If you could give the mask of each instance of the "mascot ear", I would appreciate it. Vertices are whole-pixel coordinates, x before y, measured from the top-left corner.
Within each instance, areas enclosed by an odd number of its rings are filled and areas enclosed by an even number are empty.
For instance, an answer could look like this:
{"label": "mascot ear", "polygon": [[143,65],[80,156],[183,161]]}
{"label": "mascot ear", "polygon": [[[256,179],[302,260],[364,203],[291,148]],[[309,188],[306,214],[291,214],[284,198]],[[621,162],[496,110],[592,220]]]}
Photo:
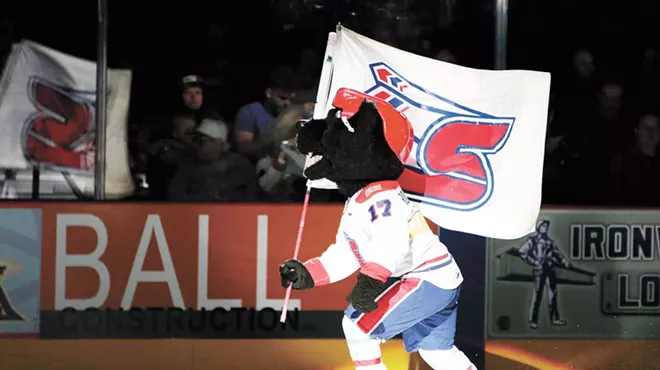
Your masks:
{"label": "mascot ear", "polygon": [[338,117],[339,109],[331,109],[325,119],[314,119],[306,121],[300,121],[296,124],[297,134],[297,146],[299,151],[303,154],[323,155],[323,144],[322,142],[324,134],[330,128],[343,127],[343,123]]}
{"label": "mascot ear", "polygon": [[378,111],[376,104],[372,101],[365,99],[356,113],[348,120],[350,124],[354,129],[365,132],[373,132],[382,127],[382,119]]}
{"label": "mascot ear", "polygon": [[306,122],[302,121],[298,122],[296,126],[297,130],[297,136],[296,141],[298,150],[303,154],[320,154],[322,150],[322,141],[323,135],[327,128],[326,120],[311,120]]}

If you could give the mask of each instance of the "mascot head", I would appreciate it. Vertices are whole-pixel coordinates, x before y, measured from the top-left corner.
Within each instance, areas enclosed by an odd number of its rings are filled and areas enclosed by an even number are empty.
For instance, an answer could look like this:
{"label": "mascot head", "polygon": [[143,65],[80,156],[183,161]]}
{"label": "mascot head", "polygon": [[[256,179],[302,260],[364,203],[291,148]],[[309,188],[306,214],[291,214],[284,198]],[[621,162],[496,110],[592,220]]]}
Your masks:
{"label": "mascot head", "polygon": [[403,165],[411,151],[414,136],[412,126],[406,117],[385,101],[351,89],[340,89],[334,99],[333,106],[325,119],[313,120],[302,123],[298,126],[297,146],[302,154],[322,155],[321,159],[305,170],[305,176],[313,180],[325,178],[336,183],[341,193],[349,197],[373,181],[397,180],[403,172]]}

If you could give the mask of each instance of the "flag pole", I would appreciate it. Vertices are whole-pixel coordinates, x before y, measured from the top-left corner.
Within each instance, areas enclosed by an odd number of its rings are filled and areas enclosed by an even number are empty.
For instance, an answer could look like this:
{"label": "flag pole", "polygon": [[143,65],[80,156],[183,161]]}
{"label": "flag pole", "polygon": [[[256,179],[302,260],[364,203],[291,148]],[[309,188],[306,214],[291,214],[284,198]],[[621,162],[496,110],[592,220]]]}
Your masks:
{"label": "flag pole", "polygon": [[[322,67],[317,93],[313,119],[324,119],[327,113],[327,103],[329,99],[329,95],[332,81],[333,59],[335,46],[337,38],[337,32],[329,32],[325,53],[323,58]],[[338,30],[342,27],[339,23],[336,30]]]}
{"label": "flag pole", "polygon": [[[332,81],[333,58],[337,35],[334,31],[328,34],[328,39],[324,56],[315,105],[313,119],[321,119],[325,117],[327,113],[326,107],[329,99],[329,92]],[[300,247],[301,239],[312,187],[311,180],[308,180],[299,227],[297,239],[294,251],[293,259],[297,259]],[[289,285],[286,291],[281,313],[280,322],[285,324],[287,315],[289,301],[293,285]],[[341,27],[340,23],[337,25],[337,32]],[[306,162],[310,160],[308,156]]]}
{"label": "flag pole", "polygon": [[502,70],[506,69],[507,51],[507,45],[508,7],[508,0],[496,0],[496,19],[495,42],[495,70]]}
{"label": "flag pole", "polygon": [[96,83],[96,132],[95,155],[95,175],[94,198],[97,200],[105,200],[105,188],[106,182],[105,178],[106,152],[106,125],[107,103],[107,25],[108,7],[107,0],[98,0],[97,35],[97,60]]}
{"label": "flag pole", "polygon": [[[328,101],[333,98],[330,97],[332,82],[332,75],[333,73],[335,46],[337,42],[337,32],[341,31],[341,24],[337,24],[336,32],[329,32],[326,49],[324,56],[321,73],[317,92],[316,101],[313,117],[315,119],[324,119],[328,113]],[[312,188],[331,189],[336,189],[336,185],[324,178],[319,180],[308,180],[307,185]],[[314,159],[311,154],[306,157],[305,168],[309,167],[320,158]]]}

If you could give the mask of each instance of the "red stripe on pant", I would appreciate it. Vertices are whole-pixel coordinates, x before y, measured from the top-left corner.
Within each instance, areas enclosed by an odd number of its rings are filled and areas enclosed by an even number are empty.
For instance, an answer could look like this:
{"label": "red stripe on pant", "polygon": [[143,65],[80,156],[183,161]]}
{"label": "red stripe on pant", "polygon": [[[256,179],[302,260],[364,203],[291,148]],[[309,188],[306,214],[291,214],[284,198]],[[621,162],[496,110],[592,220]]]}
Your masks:
{"label": "red stripe on pant", "polygon": [[421,279],[409,278],[395,283],[378,298],[376,300],[378,307],[373,311],[363,314],[357,319],[356,324],[363,332],[370,333],[380,324],[382,320],[389,312],[393,308],[409,294],[418,288],[421,282]]}
{"label": "red stripe on pant", "polygon": [[381,358],[376,358],[378,359],[368,360],[354,361],[354,365],[357,367],[363,367],[377,365],[381,363]]}
{"label": "red stripe on pant", "polygon": [[449,257],[449,255],[450,254],[446,253],[445,254],[427,261],[416,267],[414,270],[417,270],[426,266],[430,265],[430,264],[438,262],[445,259]]}

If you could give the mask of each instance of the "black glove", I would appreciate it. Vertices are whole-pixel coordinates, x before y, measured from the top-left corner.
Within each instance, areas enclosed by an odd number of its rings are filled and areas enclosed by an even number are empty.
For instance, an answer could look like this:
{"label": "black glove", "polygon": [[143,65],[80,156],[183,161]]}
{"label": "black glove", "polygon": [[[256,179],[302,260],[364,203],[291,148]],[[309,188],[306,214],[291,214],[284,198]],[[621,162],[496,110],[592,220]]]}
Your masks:
{"label": "black glove", "polygon": [[293,259],[291,259],[286,261],[279,267],[281,283],[282,287],[287,288],[292,284],[292,289],[297,290],[302,290],[309,289],[314,287],[314,282],[310,273],[302,263]]}
{"label": "black glove", "polygon": [[381,281],[360,273],[357,277],[357,282],[350,294],[346,299],[355,308],[362,313],[367,313],[375,310],[378,306],[375,300],[382,291],[385,285],[385,283]]}

